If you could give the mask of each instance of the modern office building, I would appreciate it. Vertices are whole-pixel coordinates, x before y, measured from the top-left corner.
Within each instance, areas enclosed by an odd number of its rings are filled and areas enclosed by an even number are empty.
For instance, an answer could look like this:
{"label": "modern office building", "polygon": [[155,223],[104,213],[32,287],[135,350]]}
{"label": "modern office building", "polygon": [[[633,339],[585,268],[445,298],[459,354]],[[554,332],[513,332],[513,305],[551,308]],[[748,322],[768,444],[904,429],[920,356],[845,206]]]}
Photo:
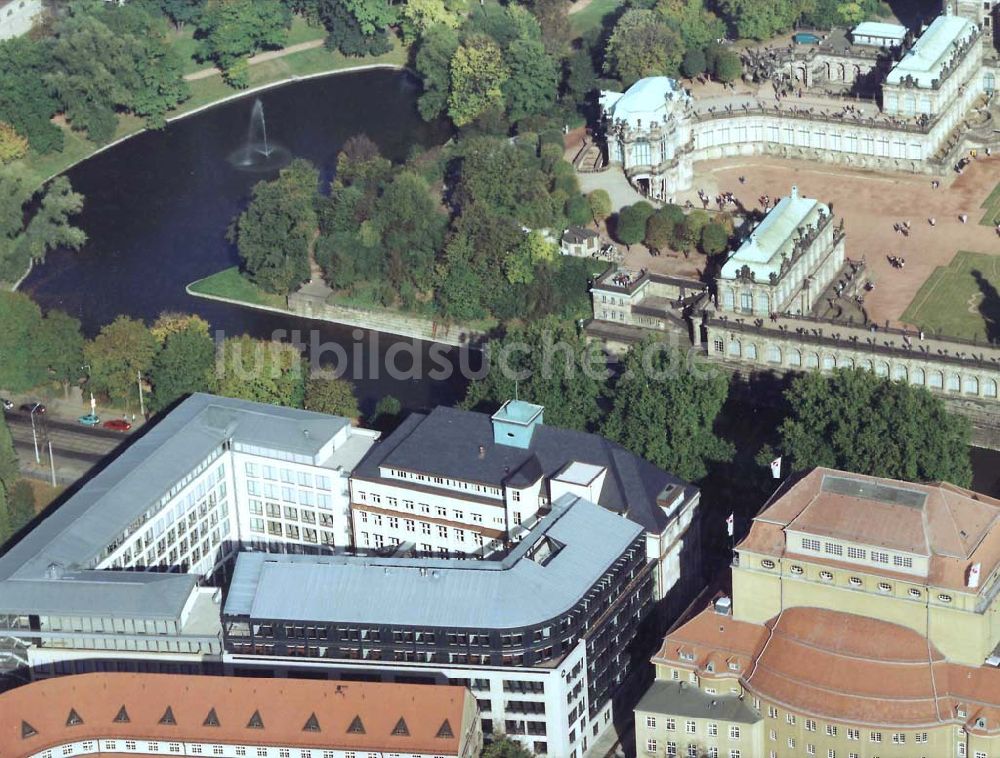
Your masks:
{"label": "modern office building", "polygon": [[706,755],[726,757],[816,755],[832,758],[872,758],[879,756],[982,758],[1000,755],[1000,626],[1000,501],[948,484],[920,485],[817,468],[784,486],[753,522],[749,534],[735,549],[732,599],[721,598],[667,635],[655,662],[657,683],[635,711],[638,755]]}
{"label": "modern office building", "polygon": [[525,536],[558,498],[566,494],[589,500],[640,525],[645,531],[646,556],[655,563],[656,598],[660,599],[683,580],[700,588],[700,565],[697,511],[700,495],[695,488],[598,435],[543,424],[543,408],[523,401],[509,401],[492,416],[440,406],[428,414],[411,414],[396,431],[373,448],[350,476],[354,539],[359,550],[411,543],[419,553],[444,556],[485,555],[508,548]]}
{"label": "modern office building", "polygon": [[0,557],[0,660],[6,666],[30,666],[37,674],[72,672],[74,658],[142,659],[153,653],[165,664],[196,672],[204,661],[218,661],[222,653],[219,629],[219,589],[199,585],[220,572],[239,548],[328,552],[349,544],[348,474],[377,438],[377,433],[353,428],[345,418],[198,394],[189,398],[138,437],[111,462]]}
{"label": "modern office building", "polygon": [[654,605],[653,562],[647,560],[644,529],[626,517],[566,492],[502,560],[239,554],[223,614],[227,672],[252,674],[263,667],[280,675],[305,672],[342,680],[375,679],[383,681],[462,684],[471,688],[478,700],[486,731],[496,730],[517,738],[539,754],[579,758],[612,721],[616,702],[630,673],[645,662],[633,659],[639,627]]}
{"label": "modern office building", "polygon": [[91,673],[55,678],[22,686],[0,695],[0,753],[9,758],[67,758],[71,756],[110,755],[245,758],[367,758],[390,756],[413,758],[476,758],[482,746],[482,734],[474,697],[466,688],[354,682],[340,683],[270,678],[246,679],[168,674]]}

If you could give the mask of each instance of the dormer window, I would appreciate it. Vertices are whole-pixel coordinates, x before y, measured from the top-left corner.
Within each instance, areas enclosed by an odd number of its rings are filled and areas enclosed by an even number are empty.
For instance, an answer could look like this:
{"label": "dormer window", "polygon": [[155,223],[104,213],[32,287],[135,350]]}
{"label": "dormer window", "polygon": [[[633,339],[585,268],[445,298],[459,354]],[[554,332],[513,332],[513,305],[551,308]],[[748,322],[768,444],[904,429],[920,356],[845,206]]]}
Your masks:
{"label": "dormer window", "polygon": [[892,587],[889,583],[885,582],[879,582],[877,586],[879,591],[884,593],[888,593],[892,591]]}
{"label": "dormer window", "polygon": [[849,585],[856,587],[860,587],[863,585],[863,581],[859,577],[853,576],[849,578]]}
{"label": "dormer window", "polygon": [[824,570],[819,573],[821,580],[829,582],[833,580],[833,576],[832,572]]}
{"label": "dormer window", "polygon": [[793,565],[789,567],[792,574],[800,575],[804,573],[803,567],[798,565]]}
{"label": "dormer window", "polygon": [[943,603],[952,603],[952,596],[947,594],[938,594],[938,600]]}
{"label": "dormer window", "polygon": [[763,559],[761,562],[761,566],[766,569],[771,569],[775,568],[775,562],[770,559]]}

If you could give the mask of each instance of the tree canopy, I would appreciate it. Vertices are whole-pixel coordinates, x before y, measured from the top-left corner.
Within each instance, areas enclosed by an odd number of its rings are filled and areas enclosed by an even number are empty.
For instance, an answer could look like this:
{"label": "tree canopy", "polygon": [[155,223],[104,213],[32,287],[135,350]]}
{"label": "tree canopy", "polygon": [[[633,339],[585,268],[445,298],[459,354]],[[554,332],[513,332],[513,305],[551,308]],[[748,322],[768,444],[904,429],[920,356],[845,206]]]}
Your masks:
{"label": "tree canopy", "polygon": [[318,182],[318,171],[307,161],[298,158],[281,171],[275,180],[259,182],[254,188],[252,200],[246,210],[237,218],[231,238],[235,241],[248,276],[265,291],[286,294],[309,278],[309,252],[318,223],[315,205]]}
{"label": "tree canopy", "polygon": [[271,404],[302,408],[305,394],[305,373],[301,355],[292,345],[271,341],[257,340],[247,335],[226,339],[221,348],[221,354],[218,361],[218,393],[224,396]]}
{"label": "tree canopy", "polygon": [[924,388],[879,377],[870,371],[855,369],[837,369],[829,375],[812,372],[796,378],[785,395],[791,411],[780,427],[780,452],[790,459],[793,470],[805,470],[819,465],[876,476],[913,481],[947,481],[966,487],[972,482],[969,450],[971,427],[966,418],[948,412],[943,402]]}
{"label": "tree canopy", "polygon": [[713,427],[728,395],[728,376],[721,371],[705,363],[691,352],[668,346],[650,337],[631,347],[623,358],[618,378],[612,383],[610,395],[612,405],[601,430],[604,435],[658,466],[686,480],[695,481],[705,477],[710,462],[730,460],[734,452],[731,444],[715,435]]}
{"label": "tree canopy", "polygon": [[608,39],[605,60],[605,71],[618,77],[626,88],[642,77],[660,75],[676,75],[684,52],[682,40],[678,32],[669,26],[653,10],[633,9],[622,15]]}
{"label": "tree canopy", "polygon": [[215,345],[210,335],[207,322],[196,316],[179,318],[169,316],[160,318],[150,330],[160,344],[149,373],[152,390],[150,397],[150,408],[154,411],[162,410],[184,395],[196,392],[211,392],[216,388],[215,365]]}
{"label": "tree canopy", "polygon": [[103,327],[95,338],[84,346],[84,362],[89,365],[87,388],[96,395],[101,395],[116,403],[122,403],[127,407],[138,404],[139,383],[147,376],[159,348],[157,341],[146,325],[141,321],[123,315]]}
{"label": "tree canopy", "polygon": [[304,406],[306,410],[342,416],[356,422],[360,419],[361,413],[353,384],[348,379],[317,376],[312,376],[306,381],[304,396]]}
{"label": "tree canopy", "polygon": [[575,326],[559,318],[547,318],[527,325],[513,328],[500,340],[490,341],[487,346],[489,369],[485,377],[471,383],[462,404],[464,408],[496,410],[502,403],[515,397],[544,406],[546,423],[579,430],[592,429],[599,415],[598,399],[601,395],[606,372],[605,361],[600,350],[577,332]]}
{"label": "tree canopy", "polygon": [[287,5],[278,0],[208,0],[199,20],[199,34],[201,38],[201,53],[204,58],[213,60],[222,70],[228,81],[235,86],[244,87],[248,86],[247,69],[236,64],[244,61],[245,57],[263,49],[279,47],[284,43],[287,29],[291,21],[291,13]]}

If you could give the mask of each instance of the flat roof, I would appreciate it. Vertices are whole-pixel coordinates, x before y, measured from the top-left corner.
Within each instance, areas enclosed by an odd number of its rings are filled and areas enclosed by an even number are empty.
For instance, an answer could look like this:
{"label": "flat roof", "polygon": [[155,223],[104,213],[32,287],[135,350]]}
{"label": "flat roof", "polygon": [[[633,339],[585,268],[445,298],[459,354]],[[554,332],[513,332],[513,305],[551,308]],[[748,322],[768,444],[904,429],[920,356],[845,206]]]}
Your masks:
{"label": "flat roof", "polygon": [[[0,557],[0,612],[68,613],[115,614],[178,617],[197,579],[193,575],[89,570],[106,546],[158,502],[161,497],[227,440],[267,449],[316,456],[337,432],[350,424],[345,418],[198,393],[184,400],[175,409],[131,440],[129,446]],[[368,450],[352,450],[352,458],[359,458]]]}
{"label": "flat roof", "polygon": [[[409,558],[389,558],[246,553],[239,554],[225,607],[225,615],[264,620],[293,620],[307,622],[494,629],[527,627],[553,619],[573,608],[643,531],[640,526],[581,498],[565,494],[517,546],[501,561]],[[563,547],[542,565],[531,558],[532,548],[544,537],[557,541]]]}
{"label": "flat roof", "polygon": [[901,25],[882,22],[866,21],[860,23],[852,29],[852,35],[874,37],[898,40],[902,41],[906,35],[906,27]]}
{"label": "flat roof", "polygon": [[941,15],[936,18],[892,69],[888,75],[886,82],[891,85],[899,85],[908,77],[912,77],[919,88],[931,88],[934,79],[940,80],[945,67],[949,62],[957,47],[975,33],[976,28],[973,22],[963,17],[950,15]]}

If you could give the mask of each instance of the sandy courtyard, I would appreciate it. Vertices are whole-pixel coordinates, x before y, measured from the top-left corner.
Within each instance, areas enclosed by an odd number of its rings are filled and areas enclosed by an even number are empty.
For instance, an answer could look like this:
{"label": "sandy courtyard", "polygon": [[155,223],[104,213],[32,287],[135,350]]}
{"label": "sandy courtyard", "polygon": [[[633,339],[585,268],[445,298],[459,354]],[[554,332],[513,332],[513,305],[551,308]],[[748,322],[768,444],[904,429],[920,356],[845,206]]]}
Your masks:
{"label": "sandy courtyard", "polygon": [[[1000,256],[1000,237],[993,228],[978,224],[984,212],[980,206],[1000,179],[1000,157],[974,159],[961,176],[956,175],[934,191],[930,177],[857,171],[807,162],[758,157],[696,163],[693,189],[677,198],[678,203],[690,198],[700,208],[696,190],[703,188],[713,199],[720,191],[730,191],[748,207],[759,207],[756,200],[765,193],[774,198],[787,195],[794,183],[803,195],[831,204],[835,218],[844,218],[847,256],[855,260],[864,257],[876,289],[866,297],[866,307],[873,320],[900,325],[900,317],[923,283],[937,266],[947,265],[959,249]],[[893,230],[893,223],[910,221],[910,233],[907,238]],[[895,270],[886,259],[891,255],[905,258],[905,268]],[[958,219],[961,213],[969,215],[966,225]],[[927,222],[930,216],[937,220],[934,228]],[[738,178],[745,175],[746,183],[740,185]]]}

